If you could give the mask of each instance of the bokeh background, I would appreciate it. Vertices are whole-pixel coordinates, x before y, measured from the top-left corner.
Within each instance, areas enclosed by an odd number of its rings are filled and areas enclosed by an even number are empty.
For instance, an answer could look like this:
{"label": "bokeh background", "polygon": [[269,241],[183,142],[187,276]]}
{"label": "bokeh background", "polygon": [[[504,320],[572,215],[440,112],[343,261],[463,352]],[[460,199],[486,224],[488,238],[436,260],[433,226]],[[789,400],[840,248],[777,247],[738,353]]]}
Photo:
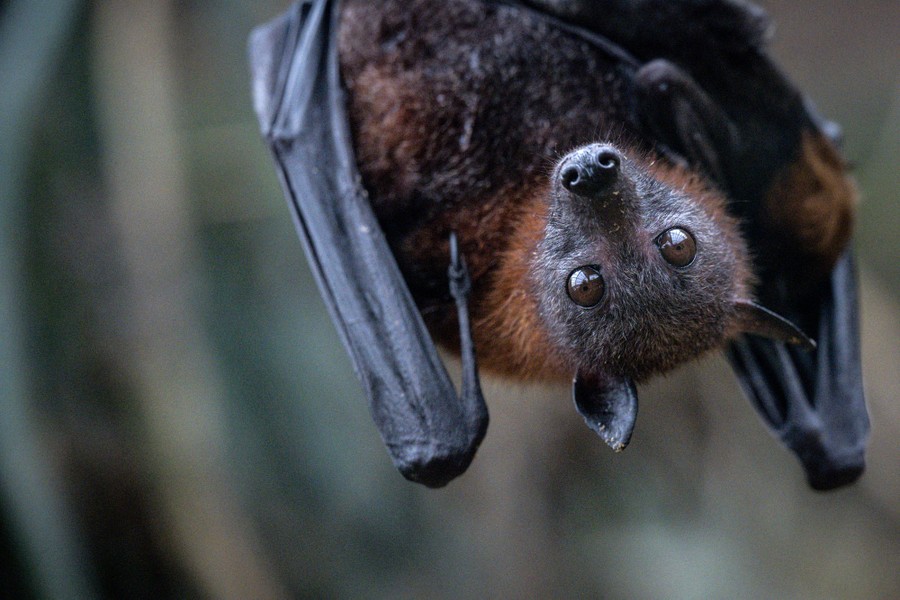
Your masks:
{"label": "bokeh background", "polygon": [[719,356],[695,363],[641,389],[641,414],[630,449],[616,456],[582,424],[564,386],[528,387],[497,379],[484,382],[493,422],[470,472],[438,492],[408,483],[393,470],[306,264],[250,105],[245,49],[251,27],[284,11],[288,1],[180,0],[0,0],[0,596],[16,598],[528,598],[555,597],[652,598],[900,598],[900,182],[900,4],[893,0],[782,0],[765,2],[777,25],[772,52],[826,115],[845,126],[845,147],[864,195],[856,242],[861,266],[864,370],[873,427],[867,473],[854,487],[824,494],[807,489],[799,463],[766,432]]}

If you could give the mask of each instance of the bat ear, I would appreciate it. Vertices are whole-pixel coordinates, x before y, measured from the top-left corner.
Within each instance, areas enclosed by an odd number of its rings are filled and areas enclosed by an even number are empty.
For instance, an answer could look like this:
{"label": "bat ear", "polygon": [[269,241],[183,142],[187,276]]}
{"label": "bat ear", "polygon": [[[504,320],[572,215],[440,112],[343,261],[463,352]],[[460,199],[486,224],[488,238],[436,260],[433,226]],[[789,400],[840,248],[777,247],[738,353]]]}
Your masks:
{"label": "bat ear", "polygon": [[809,351],[814,351],[817,344],[794,324],[794,323],[772,311],[751,301],[743,299],[737,299],[734,303],[738,328],[740,332],[753,334],[797,345]]}
{"label": "bat ear", "polygon": [[636,387],[632,379],[624,376],[613,376],[605,374],[589,374],[579,371],[573,380],[573,396],[576,407],[590,429],[594,431],[611,447],[617,452],[623,450],[629,442],[636,420],[638,404]]}

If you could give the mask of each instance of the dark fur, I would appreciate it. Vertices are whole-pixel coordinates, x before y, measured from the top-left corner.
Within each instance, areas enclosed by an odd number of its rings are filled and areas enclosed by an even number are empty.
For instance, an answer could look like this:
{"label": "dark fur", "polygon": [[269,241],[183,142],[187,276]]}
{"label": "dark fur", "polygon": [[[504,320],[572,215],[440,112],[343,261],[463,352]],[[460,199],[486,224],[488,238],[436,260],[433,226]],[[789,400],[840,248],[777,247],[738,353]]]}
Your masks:
{"label": "dark fur", "polygon": [[[526,0],[526,3],[609,36],[627,48],[655,48],[654,56],[643,56],[644,59],[668,55],[670,49],[675,48],[684,56],[693,54],[694,58],[703,55],[699,62],[714,60],[725,52],[740,52],[762,48],[771,29],[768,15],[762,9],[742,0]],[[642,27],[633,27],[635,22],[642,22]]]}
{"label": "dark fur", "polygon": [[[615,60],[579,39],[515,9],[468,0],[369,3],[365,0],[344,2],[340,42],[342,72],[349,94],[349,109],[360,171],[402,270],[431,328],[444,344],[456,344],[455,318],[446,294],[447,236],[456,230],[473,277],[472,307],[475,339],[483,365],[519,376],[570,376],[576,369],[606,369],[638,379],[671,367],[720,344],[732,331],[732,300],[746,295],[750,275],[736,223],[725,213],[722,198],[689,172],[659,163],[628,125],[630,84],[617,70]],[[558,183],[554,168],[559,159],[580,145],[610,140],[625,156],[617,192],[628,207],[623,221],[582,212]],[[571,304],[565,293],[565,279],[574,267],[602,263],[609,288],[607,301],[589,312]],[[653,241],[660,232],[679,224],[697,237],[698,259],[689,269],[675,270],[662,260]]]}

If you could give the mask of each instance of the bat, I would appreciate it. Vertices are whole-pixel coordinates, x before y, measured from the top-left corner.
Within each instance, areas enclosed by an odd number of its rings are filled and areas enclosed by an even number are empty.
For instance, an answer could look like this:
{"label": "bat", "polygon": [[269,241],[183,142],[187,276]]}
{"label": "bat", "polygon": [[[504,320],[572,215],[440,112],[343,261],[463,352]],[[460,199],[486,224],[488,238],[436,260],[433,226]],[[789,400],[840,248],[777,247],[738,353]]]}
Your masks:
{"label": "bat", "polygon": [[[802,461],[811,486],[824,490],[851,482],[861,473],[868,425],[861,389],[852,261],[845,255],[854,195],[825,124],[765,56],[760,13],[727,1],[671,2],[665,19],[645,21],[640,12],[660,2],[534,2],[533,9],[514,2],[333,2],[300,2],[286,15],[253,33],[251,44],[254,102],[314,273],[369,399],[370,410],[394,462],[404,476],[429,486],[442,486],[467,469],[487,429],[488,415],[479,384],[477,362],[490,370],[522,378],[573,377],[574,404],[589,426],[617,451],[628,443],[637,413],[636,383],[730,342],[731,363],[762,416]],[[461,354],[464,381],[458,397],[438,358],[430,335]],[[683,50],[683,24],[690,24],[696,49]],[[800,329],[817,325],[818,347]],[[748,99],[743,93],[759,85],[763,91]],[[698,5],[730,9],[707,14]],[[754,294],[781,314],[755,303]]]}

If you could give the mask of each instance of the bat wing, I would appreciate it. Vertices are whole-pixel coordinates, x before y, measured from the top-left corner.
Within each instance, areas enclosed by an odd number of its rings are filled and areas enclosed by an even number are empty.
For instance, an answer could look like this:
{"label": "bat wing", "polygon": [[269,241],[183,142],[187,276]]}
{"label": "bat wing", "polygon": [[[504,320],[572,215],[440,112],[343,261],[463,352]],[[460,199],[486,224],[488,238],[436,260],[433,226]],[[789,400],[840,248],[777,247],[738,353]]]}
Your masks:
{"label": "bat wing", "polygon": [[[463,395],[458,399],[362,188],[354,157],[341,85],[336,43],[338,16],[336,1],[314,0],[296,3],[285,15],[253,31],[249,48],[255,106],[263,134],[272,151],[294,221],[322,295],[363,386],[373,418],[396,466],[408,478],[436,488],[465,471],[486,431],[488,416],[478,382],[467,319],[461,318],[463,357]],[[461,258],[454,253],[449,283],[465,318],[466,272]]]}
{"label": "bat wing", "polygon": [[818,490],[832,489],[854,482],[864,470],[866,445],[869,432],[869,422],[863,393],[859,338],[857,289],[852,252],[848,251],[839,261],[822,293],[818,311],[818,345],[814,354],[781,343],[748,335],[730,345],[728,357],[745,391],[761,415],[784,444],[797,454],[805,469],[809,485]]}

